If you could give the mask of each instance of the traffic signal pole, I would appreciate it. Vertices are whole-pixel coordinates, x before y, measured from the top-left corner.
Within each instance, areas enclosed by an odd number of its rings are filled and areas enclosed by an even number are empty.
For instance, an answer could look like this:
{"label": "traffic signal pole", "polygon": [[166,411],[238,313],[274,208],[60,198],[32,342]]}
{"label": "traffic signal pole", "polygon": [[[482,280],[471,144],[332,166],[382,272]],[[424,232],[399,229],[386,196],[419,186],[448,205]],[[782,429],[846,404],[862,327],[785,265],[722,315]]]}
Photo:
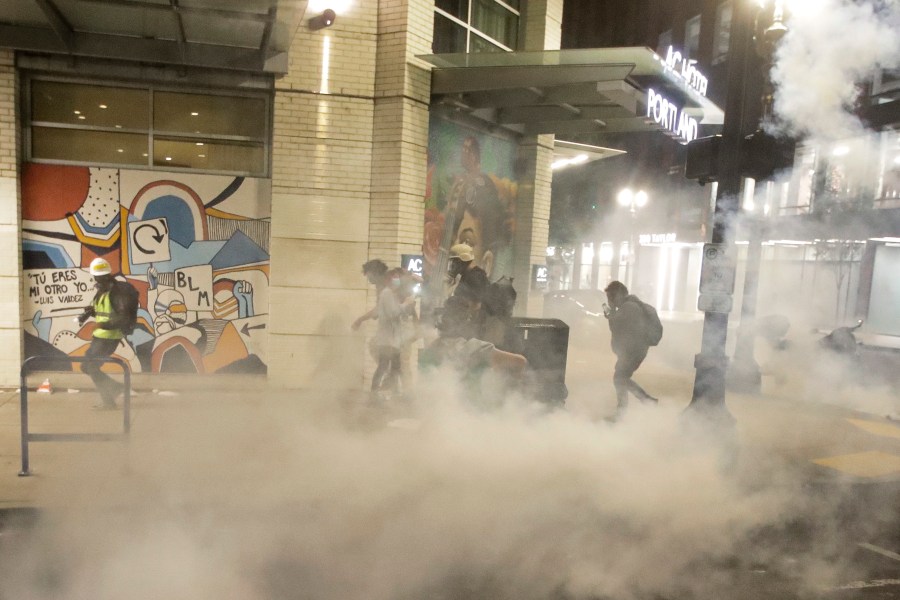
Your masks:
{"label": "traffic signal pole", "polygon": [[[700,289],[700,307],[705,313],[700,353],[695,356],[696,374],[691,402],[684,413],[722,424],[730,424],[734,421],[725,403],[727,366],[726,343],[729,313],[732,305],[735,268],[735,223],[740,207],[741,183],[741,144],[745,134],[746,84],[750,71],[753,18],[751,0],[738,0],[732,4],[734,8],[729,55],[725,112],[722,134],[717,163],[718,183],[711,242],[704,249]],[[716,281],[712,281],[708,275],[712,275]]]}

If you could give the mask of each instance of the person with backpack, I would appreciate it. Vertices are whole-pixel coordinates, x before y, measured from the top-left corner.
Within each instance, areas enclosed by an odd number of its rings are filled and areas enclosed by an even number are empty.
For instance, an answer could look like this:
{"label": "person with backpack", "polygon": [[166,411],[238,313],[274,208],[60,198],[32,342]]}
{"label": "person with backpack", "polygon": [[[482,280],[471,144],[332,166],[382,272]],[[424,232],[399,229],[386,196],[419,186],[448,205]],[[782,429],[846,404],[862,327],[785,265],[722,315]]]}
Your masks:
{"label": "person with backpack", "polygon": [[[104,258],[96,258],[90,263],[89,272],[94,278],[97,290],[92,302],[78,318],[79,325],[83,325],[89,318],[94,317],[96,326],[93,332],[90,345],[84,357],[110,357],[127,334],[133,330],[137,312],[137,293],[129,283],[115,280],[110,265]],[[116,381],[102,371],[102,363],[94,362],[85,362],[82,371],[89,375],[94,383],[101,397],[101,401],[94,407],[101,409],[116,409],[115,398],[124,391],[124,384]]]}
{"label": "person with backpack", "polygon": [[662,327],[655,309],[628,292],[627,286],[618,281],[612,281],[604,290],[607,295],[609,306],[604,306],[604,314],[608,320],[611,333],[611,347],[617,358],[613,378],[617,399],[617,408],[614,420],[621,418],[627,407],[629,390],[642,402],[656,404],[659,400],[649,394],[631,378],[646,357],[650,346],[659,344],[662,334]]}

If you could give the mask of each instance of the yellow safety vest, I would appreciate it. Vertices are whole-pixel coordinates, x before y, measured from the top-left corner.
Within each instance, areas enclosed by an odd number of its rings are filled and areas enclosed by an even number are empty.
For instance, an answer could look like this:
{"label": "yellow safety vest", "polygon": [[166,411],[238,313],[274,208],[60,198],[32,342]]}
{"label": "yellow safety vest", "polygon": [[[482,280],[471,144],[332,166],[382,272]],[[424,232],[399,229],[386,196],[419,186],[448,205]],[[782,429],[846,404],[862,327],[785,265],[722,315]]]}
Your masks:
{"label": "yellow safety vest", "polygon": [[[113,312],[109,291],[99,296],[93,303],[95,321],[98,325],[109,322]],[[104,339],[121,339],[124,337],[122,332],[117,329],[103,329],[97,326],[93,332],[93,337]]]}

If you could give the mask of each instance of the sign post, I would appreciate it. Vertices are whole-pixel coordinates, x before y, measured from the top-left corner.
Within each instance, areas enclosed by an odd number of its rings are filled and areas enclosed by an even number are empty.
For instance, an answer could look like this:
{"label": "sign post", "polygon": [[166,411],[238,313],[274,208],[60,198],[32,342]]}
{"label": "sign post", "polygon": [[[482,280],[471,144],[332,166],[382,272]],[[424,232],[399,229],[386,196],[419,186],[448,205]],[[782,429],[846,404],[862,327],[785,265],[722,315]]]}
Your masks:
{"label": "sign post", "polygon": [[746,81],[750,71],[749,66],[753,26],[750,2],[735,2],[728,67],[726,104],[718,166],[719,180],[716,201],[711,244],[705,246],[702,266],[699,308],[705,312],[700,354],[695,355],[696,374],[691,402],[685,412],[702,418],[720,428],[733,428],[734,419],[725,405],[727,358],[725,350],[729,315],[734,285],[734,219],[738,215],[742,177],[740,169],[741,143],[744,136]]}

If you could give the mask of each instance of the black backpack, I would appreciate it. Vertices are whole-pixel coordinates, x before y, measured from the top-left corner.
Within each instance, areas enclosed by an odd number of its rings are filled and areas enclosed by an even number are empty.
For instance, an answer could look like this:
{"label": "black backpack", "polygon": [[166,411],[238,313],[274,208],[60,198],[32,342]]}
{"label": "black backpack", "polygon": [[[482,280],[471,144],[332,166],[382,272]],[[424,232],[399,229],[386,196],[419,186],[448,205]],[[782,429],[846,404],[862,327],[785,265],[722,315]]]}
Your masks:
{"label": "black backpack", "polygon": [[658,345],[662,338],[663,334],[663,326],[660,320],[656,309],[652,306],[640,300],[644,318],[644,332],[645,342],[650,346],[654,346]]}
{"label": "black backpack", "polygon": [[139,293],[133,285],[126,281],[115,280],[115,285],[113,289],[116,296],[120,297],[125,308],[125,314],[122,316],[124,320],[120,329],[126,335],[130,335],[134,330],[136,326],[139,306]]}
{"label": "black backpack", "polygon": [[497,281],[490,283],[484,293],[483,301],[483,305],[486,311],[489,315],[503,318],[511,317],[514,309],[517,297],[517,293],[513,286],[513,279],[503,276]]}

